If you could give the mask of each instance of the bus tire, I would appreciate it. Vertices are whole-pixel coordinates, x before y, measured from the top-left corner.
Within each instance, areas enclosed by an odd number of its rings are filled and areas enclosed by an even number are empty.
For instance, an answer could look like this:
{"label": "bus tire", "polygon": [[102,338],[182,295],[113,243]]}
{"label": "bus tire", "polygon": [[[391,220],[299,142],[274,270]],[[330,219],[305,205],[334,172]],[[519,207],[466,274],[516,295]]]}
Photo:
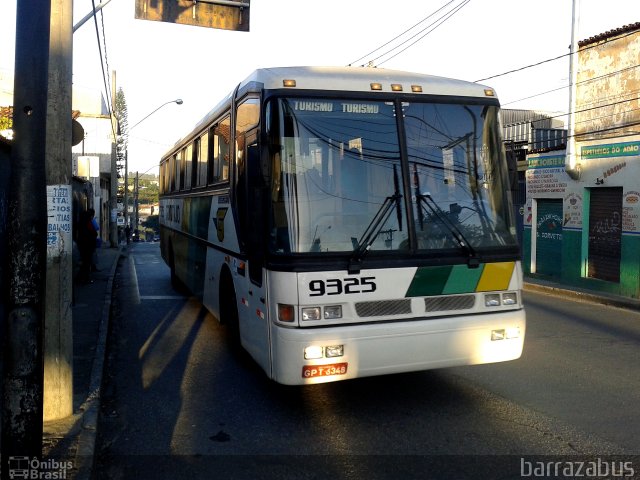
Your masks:
{"label": "bus tire", "polygon": [[179,293],[185,293],[185,286],[183,282],[179,278],[176,273],[175,264],[175,260],[172,245],[169,248],[169,261],[170,273],[171,285],[174,290]]}
{"label": "bus tire", "polygon": [[239,318],[237,304],[237,299],[230,273],[226,270],[222,276],[222,281],[220,289],[220,299],[221,303],[220,312],[220,323],[226,325],[230,337],[231,343],[234,348],[240,347],[241,342],[240,341]]}

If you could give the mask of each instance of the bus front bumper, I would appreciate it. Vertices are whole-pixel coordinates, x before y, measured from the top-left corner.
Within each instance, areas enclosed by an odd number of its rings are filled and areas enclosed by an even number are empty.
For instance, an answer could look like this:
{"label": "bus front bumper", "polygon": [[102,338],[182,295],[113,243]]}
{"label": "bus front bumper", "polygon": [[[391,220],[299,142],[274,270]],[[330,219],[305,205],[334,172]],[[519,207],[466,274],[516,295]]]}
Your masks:
{"label": "bus front bumper", "polygon": [[[280,384],[294,385],[321,383],[363,377],[457,366],[501,362],[519,358],[522,352],[526,325],[525,311],[521,309],[482,315],[377,323],[321,328],[283,328],[272,324],[273,359],[271,377]],[[305,351],[315,358],[305,360]],[[342,349],[342,356],[326,356],[339,354]]]}

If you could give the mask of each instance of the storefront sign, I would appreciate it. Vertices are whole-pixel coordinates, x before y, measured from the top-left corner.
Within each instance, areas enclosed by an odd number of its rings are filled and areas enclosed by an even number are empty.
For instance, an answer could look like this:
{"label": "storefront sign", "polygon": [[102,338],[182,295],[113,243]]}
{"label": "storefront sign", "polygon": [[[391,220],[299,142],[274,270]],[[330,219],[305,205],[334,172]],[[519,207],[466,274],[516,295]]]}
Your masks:
{"label": "storefront sign", "polygon": [[628,191],[623,195],[622,214],[622,224],[623,232],[637,233],[640,229],[640,192],[636,191]]}
{"label": "storefront sign", "polygon": [[567,185],[568,177],[564,168],[565,159],[565,155],[548,156],[532,157],[527,159],[528,164],[528,168],[526,172],[526,190],[527,198],[537,197],[537,196],[553,198],[564,195]]}
{"label": "storefront sign", "polygon": [[628,156],[640,156],[640,142],[625,142],[627,143],[622,143],[598,145],[587,146],[581,148],[581,158],[587,160],[587,159],[604,158]]}
{"label": "storefront sign", "polygon": [[583,201],[582,196],[577,193],[570,193],[564,197],[563,208],[564,212],[563,223],[563,227],[568,228],[582,228],[582,219]]}

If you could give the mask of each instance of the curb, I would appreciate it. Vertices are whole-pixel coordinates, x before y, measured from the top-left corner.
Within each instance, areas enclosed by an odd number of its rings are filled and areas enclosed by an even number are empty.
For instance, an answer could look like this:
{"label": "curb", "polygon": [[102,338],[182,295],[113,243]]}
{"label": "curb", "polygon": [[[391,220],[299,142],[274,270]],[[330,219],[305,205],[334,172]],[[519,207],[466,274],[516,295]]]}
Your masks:
{"label": "curb", "polygon": [[98,418],[101,400],[101,389],[106,353],[106,346],[109,327],[114,278],[118,263],[122,253],[122,248],[119,247],[111,268],[104,298],[98,338],[90,378],[87,398],[80,408],[82,413],[81,428],[78,440],[75,462],[77,469],[75,480],[88,480],[92,478],[96,440]]}
{"label": "curb", "polygon": [[546,285],[534,282],[530,282],[525,279],[523,286],[523,291],[539,292],[576,300],[601,304],[621,308],[633,310],[640,310],[640,300],[610,294],[581,290],[572,290],[558,286],[552,285]]}

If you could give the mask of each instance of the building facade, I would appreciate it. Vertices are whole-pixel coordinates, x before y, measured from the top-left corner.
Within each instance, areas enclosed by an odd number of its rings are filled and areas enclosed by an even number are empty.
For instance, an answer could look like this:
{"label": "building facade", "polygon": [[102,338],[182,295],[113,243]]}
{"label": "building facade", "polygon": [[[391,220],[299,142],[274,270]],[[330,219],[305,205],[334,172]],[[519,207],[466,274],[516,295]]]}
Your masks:
{"label": "building facade", "polygon": [[110,232],[109,226],[111,211],[110,207],[111,171],[113,133],[110,114],[101,93],[96,90],[74,86],[73,95],[73,108],[80,112],[76,120],[81,124],[84,130],[84,139],[72,148],[73,176],[92,182],[94,195],[92,203],[100,228],[99,234],[103,244],[108,244]]}
{"label": "building facade", "polygon": [[640,56],[640,23],[635,23],[579,42],[577,58],[577,79],[574,86],[575,106],[573,136],[567,140],[573,143],[573,150],[549,150],[527,155],[526,186],[526,202],[524,210],[523,267],[526,274],[548,277],[569,285],[640,299],[640,69],[638,63]]}

